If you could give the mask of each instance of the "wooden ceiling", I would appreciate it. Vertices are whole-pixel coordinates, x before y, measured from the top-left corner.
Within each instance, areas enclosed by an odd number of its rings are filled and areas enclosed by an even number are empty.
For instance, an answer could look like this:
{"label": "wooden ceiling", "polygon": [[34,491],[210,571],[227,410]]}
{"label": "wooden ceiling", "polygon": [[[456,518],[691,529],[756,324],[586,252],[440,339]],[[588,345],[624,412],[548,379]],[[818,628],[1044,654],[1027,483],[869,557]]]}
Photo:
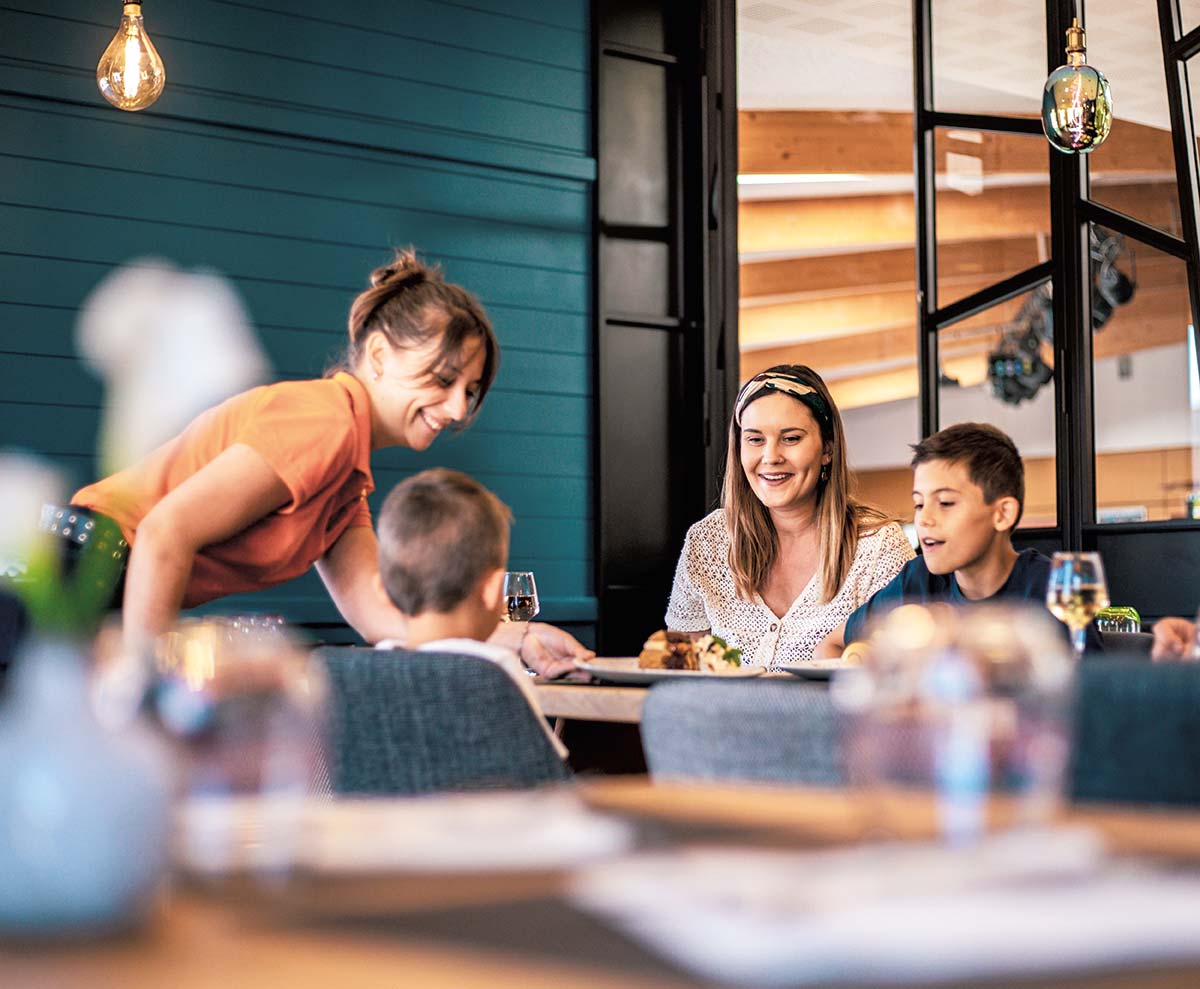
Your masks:
{"label": "wooden ceiling", "polygon": [[[871,192],[872,179],[912,172],[912,116],[904,113],[807,111],[740,112],[739,170],[742,174],[849,173],[865,177],[864,194],[784,199],[743,199],[739,207],[742,377],[779,362],[807,363],[825,375],[840,405],[846,408],[915,396],[917,390],[914,255],[915,218],[912,192]],[[1049,240],[1048,185],[1045,180],[1049,150],[1042,137],[950,131],[938,136],[936,151],[939,178],[967,168],[966,192],[940,186],[937,198],[939,302],[942,306],[1045,259]],[[1178,233],[1178,206],[1169,133],[1118,120],[1107,144],[1092,158],[1093,198],[1167,231]],[[1095,336],[1096,356],[1105,357],[1181,341],[1190,318],[1184,264],[1138,245],[1117,263],[1124,270],[1136,263],[1137,293]],[[941,337],[943,370],[966,386],[986,380],[986,355],[1020,308],[1019,299],[955,325]]]}

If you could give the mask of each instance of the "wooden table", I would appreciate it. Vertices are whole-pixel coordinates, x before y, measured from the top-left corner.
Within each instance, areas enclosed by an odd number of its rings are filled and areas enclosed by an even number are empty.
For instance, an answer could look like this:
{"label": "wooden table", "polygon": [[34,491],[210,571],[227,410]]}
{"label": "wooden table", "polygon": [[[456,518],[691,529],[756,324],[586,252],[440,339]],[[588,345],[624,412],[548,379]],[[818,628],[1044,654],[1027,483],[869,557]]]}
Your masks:
{"label": "wooden table", "polygon": [[[34,989],[194,989],[219,989],[425,987],[643,987],[666,989],[701,985],[595,920],[572,909],[560,896],[566,876],[550,872],[536,875],[403,877],[297,883],[276,892],[228,887],[216,892],[178,890],[146,929],[118,940],[70,945],[0,947],[0,985]],[[795,847],[855,838],[863,821],[854,798],[843,792],[720,786],[653,786],[641,779],[588,783],[577,788],[590,804],[657,822],[658,835],[681,841],[710,837],[721,828],[728,844],[736,839]],[[1173,813],[1097,807],[1072,809],[1067,817],[1098,826],[1119,850],[1161,854],[1200,863],[1200,813]],[[1191,989],[1200,984],[1200,963],[1023,983],[1067,989]],[[917,806],[906,829],[921,834],[927,819]],[[1004,986],[1023,985],[1006,978]]]}
{"label": "wooden table", "polygon": [[538,678],[533,681],[539,706],[546,717],[630,724],[639,724],[649,687],[599,684],[576,684],[545,681]]}
{"label": "wooden table", "polygon": [[[650,687],[587,683],[564,683],[560,681],[544,680],[539,677],[533,679],[538,702],[543,714],[548,717],[632,724],[640,724],[644,704]],[[754,682],[771,679],[781,679],[791,682],[798,682],[796,678],[784,672],[772,672],[756,678]]]}

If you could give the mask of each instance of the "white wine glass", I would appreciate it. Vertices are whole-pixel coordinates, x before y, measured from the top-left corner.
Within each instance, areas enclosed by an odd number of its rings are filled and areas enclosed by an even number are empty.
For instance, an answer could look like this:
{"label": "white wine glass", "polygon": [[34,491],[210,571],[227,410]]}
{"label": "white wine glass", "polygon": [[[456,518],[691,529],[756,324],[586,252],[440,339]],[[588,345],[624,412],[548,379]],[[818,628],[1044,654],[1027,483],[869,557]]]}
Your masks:
{"label": "white wine glass", "polygon": [[531,622],[541,609],[533,573],[525,571],[511,571],[505,573],[503,585],[504,605],[502,620],[509,622]]}
{"label": "white wine glass", "polygon": [[1094,552],[1056,552],[1052,558],[1046,598],[1047,607],[1052,614],[1070,628],[1076,658],[1081,658],[1085,649],[1087,628],[1098,612],[1109,606],[1110,602],[1101,556]]}

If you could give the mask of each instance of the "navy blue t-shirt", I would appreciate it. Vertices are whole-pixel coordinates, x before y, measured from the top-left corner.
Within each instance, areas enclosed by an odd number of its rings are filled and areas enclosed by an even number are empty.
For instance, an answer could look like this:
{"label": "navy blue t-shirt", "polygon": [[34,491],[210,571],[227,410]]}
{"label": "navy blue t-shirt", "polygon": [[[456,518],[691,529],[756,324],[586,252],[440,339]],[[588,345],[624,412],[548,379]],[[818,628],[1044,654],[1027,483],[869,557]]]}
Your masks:
{"label": "navy blue t-shirt", "polygon": [[[844,641],[848,643],[862,639],[867,623],[904,603],[946,602],[957,605],[966,605],[1007,600],[1028,601],[1044,604],[1051,563],[1050,558],[1033,548],[1020,551],[1008,579],[991,597],[976,601],[963,595],[952,573],[943,575],[931,574],[922,556],[918,556],[906,564],[897,576],[851,614],[847,619]],[[1087,629],[1087,651],[1102,651],[1102,645],[1094,621]]]}

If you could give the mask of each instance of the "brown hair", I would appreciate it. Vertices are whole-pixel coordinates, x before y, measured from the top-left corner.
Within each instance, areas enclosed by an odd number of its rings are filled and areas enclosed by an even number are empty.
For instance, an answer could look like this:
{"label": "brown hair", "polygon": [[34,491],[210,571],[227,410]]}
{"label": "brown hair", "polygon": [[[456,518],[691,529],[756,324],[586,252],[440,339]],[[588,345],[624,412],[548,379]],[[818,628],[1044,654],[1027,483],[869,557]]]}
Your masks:
{"label": "brown hair", "polygon": [[511,511],[493,494],[468,475],[441,467],[421,472],[398,484],[384,501],[378,521],[380,571],[385,590],[400,612],[414,617],[428,611],[445,614],[464,601],[488,572],[505,567]]}
{"label": "brown hair", "polygon": [[[813,415],[820,427],[823,444],[830,457],[825,481],[819,482],[816,494],[821,576],[821,603],[832,600],[845,582],[856,553],[859,536],[893,520],[883,512],[850,496],[850,474],[845,455],[845,434],[840,414],[823,380],[813,369],[802,365],[777,365],[767,370],[795,376],[817,391],[829,413],[827,418]],[[721,500],[730,539],[729,564],[739,597],[749,601],[764,585],[778,554],[778,537],[768,510],[753,492],[742,468],[740,453],[742,431],[735,416],[730,420],[726,468]]]}
{"label": "brown hair", "polygon": [[1025,487],[1023,461],[1012,439],[1002,431],[990,424],[969,422],[952,425],[912,445],[913,454],[911,465],[914,469],[921,464],[935,459],[964,464],[970,481],[981,489],[985,503],[992,504],[1002,497],[1011,496],[1018,500],[1018,513],[1012,528],[1019,524],[1023,509]]}
{"label": "brown hair", "polygon": [[455,423],[452,428],[463,429],[473,421],[498,371],[500,348],[491,324],[479,300],[462,286],[444,281],[439,266],[429,266],[418,259],[414,249],[396,250],[392,263],[374,270],[370,276],[371,287],[357,296],[351,306],[348,320],[349,346],[342,368],[354,370],[362,360],[366,339],[375,331],[382,332],[392,346],[400,349],[421,346],[440,334],[440,347],[426,372],[431,375],[458,356],[467,340],[480,337],[484,346],[485,362],[478,390],[464,419]]}

